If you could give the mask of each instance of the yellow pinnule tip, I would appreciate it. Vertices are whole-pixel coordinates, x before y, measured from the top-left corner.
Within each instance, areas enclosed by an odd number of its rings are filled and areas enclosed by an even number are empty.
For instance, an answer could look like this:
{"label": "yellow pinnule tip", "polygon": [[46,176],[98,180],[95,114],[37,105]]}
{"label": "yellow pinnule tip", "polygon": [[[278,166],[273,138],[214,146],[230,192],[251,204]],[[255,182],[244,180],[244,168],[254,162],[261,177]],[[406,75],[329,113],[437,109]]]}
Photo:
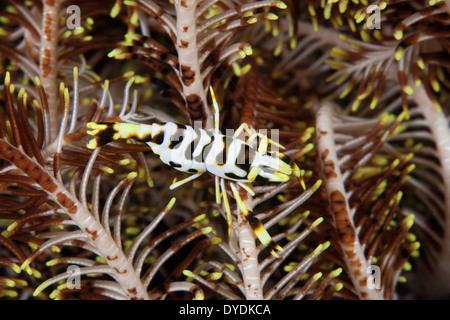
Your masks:
{"label": "yellow pinnule tip", "polygon": [[73,69],[73,73],[74,81],[78,81],[78,67],[75,66]]}
{"label": "yellow pinnule tip", "polygon": [[19,99],[23,99],[25,95],[26,98],[26,92],[24,87],[23,87],[19,89],[18,96]]}
{"label": "yellow pinnule tip", "polygon": [[49,296],[49,298],[54,300],[58,300],[61,294],[61,292],[58,288],[57,290],[52,291]]}
{"label": "yellow pinnule tip", "polygon": [[137,172],[133,172],[135,171],[131,172],[127,175],[127,179],[129,180],[133,180],[134,179],[138,176]]}
{"label": "yellow pinnule tip", "polygon": [[272,247],[270,250],[271,255],[275,257],[275,258],[279,258],[280,257]]}
{"label": "yellow pinnule tip", "polygon": [[276,3],[276,7],[280,9],[287,9],[287,5],[283,2],[281,1],[277,1]]}
{"label": "yellow pinnule tip", "polygon": [[247,56],[251,55],[253,54],[253,50],[251,45],[247,44],[245,44],[242,50],[244,51]]}
{"label": "yellow pinnule tip", "polygon": [[330,272],[330,276],[335,277],[339,276],[342,272],[343,270],[342,268],[338,268]]}
{"label": "yellow pinnule tip", "polygon": [[319,280],[322,276],[323,275],[322,272],[317,272],[319,273],[314,274],[312,278],[313,278],[313,281],[315,281]]}
{"label": "yellow pinnule tip", "polygon": [[86,146],[87,148],[92,150],[97,148],[98,146],[98,144],[97,139],[91,139],[87,144]]}
{"label": "yellow pinnule tip", "polygon": [[128,40],[139,40],[139,35],[135,33],[127,33],[126,35],[125,33],[125,38]]}
{"label": "yellow pinnule tip", "polygon": [[20,272],[21,274],[22,268],[21,270],[20,266],[15,263],[13,263],[12,262],[11,267],[15,273],[19,274]]}
{"label": "yellow pinnule tip", "polygon": [[110,16],[113,18],[115,18],[119,13],[121,8],[120,3],[118,0],[114,5],[110,12]]}
{"label": "yellow pinnule tip", "polygon": [[203,291],[199,290],[197,290],[195,291],[195,295],[193,299],[194,300],[204,300],[205,298]]}
{"label": "yellow pinnule tip", "polygon": [[170,201],[169,202],[166,207],[167,207],[168,210],[170,210],[174,205],[176,201],[176,197],[172,197]]}
{"label": "yellow pinnule tip", "polygon": [[206,214],[200,214],[200,215],[194,218],[193,221],[196,222],[200,222],[202,220],[206,218]]}
{"label": "yellow pinnule tip", "polygon": [[102,87],[103,87],[104,90],[108,90],[109,88],[109,82],[110,84],[109,80],[105,80]]}
{"label": "yellow pinnule tip", "polygon": [[241,75],[241,68],[239,64],[235,62],[233,63],[232,64],[233,73],[238,77],[242,76]]}
{"label": "yellow pinnule tip", "polygon": [[210,238],[210,244],[214,245],[219,243],[223,241],[222,240],[220,237],[214,237]]}
{"label": "yellow pinnule tip", "polygon": [[278,251],[283,252],[284,252],[283,246],[282,248],[279,244],[275,243],[274,242],[274,246]]}
{"label": "yellow pinnule tip", "polygon": [[[130,78],[135,76],[135,72],[130,70],[130,71],[125,72],[123,75],[124,78]],[[133,80],[134,82],[134,79]]]}
{"label": "yellow pinnule tip", "polygon": [[279,19],[278,15],[277,15],[273,13],[268,13],[266,16],[267,19],[270,20],[277,20]]}
{"label": "yellow pinnule tip", "polygon": [[255,17],[252,17],[248,19],[247,22],[249,24],[253,24],[257,22],[259,20]]}
{"label": "yellow pinnule tip", "polygon": [[314,228],[316,227],[323,222],[324,218],[322,217],[321,217],[317,219],[312,223],[312,227]]}
{"label": "yellow pinnule tip", "polygon": [[405,218],[401,221],[401,224],[407,228],[405,229],[410,229],[414,223],[415,217],[415,215],[413,214],[411,214]]}
{"label": "yellow pinnule tip", "polygon": [[138,11],[136,10],[133,11],[133,12],[130,20],[133,26],[137,26],[138,24],[139,19],[138,15]]}
{"label": "yellow pinnule tip", "polygon": [[206,227],[202,229],[202,233],[205,234],[211,233],[213,230],[213,228],[211,227]]}
{"label": "yellow pinnule tip", "polygon": [[117,56],[122,53],[122,49],[121,48],[118,48],[114,49],[108,53],[108,57],[112,58],[116,56]]}
{"label": "yellow pinnule tip", "polygon": [[414,89],[410,86],[408,85],[403,88],[403,92],[404,92],[408,95],[412,95],[414,93]]}
{"label": "yellow pinnule tip", "polygon": [[147,179],[147,183],[150,188],[153,188],[154,187],[154,183],[152,179],[150,178],[152,177],[148,177]]}
{"label": "yellow pinnule tip", "polygon": [[4,284],[8,287],[13,288],[11,287],[15,287],[16,283],[11,279],[5,278],[3,278]]}
{"label": "yellow pinnule tip", "polygon": [[213,89],[212,86],[209,86],[209,90],[211,95],[212,100],[216,100],[215,94]]}
{"label": "yellow pinnule tip", "polygon": [[259,173],[259,168],[257,167],[252,167],[249,173],[247,178],[249,179],[247,180],[254,181]]}
{"label": "yellow pinnule tip", "polygon": [[195,274],[192,271],[188,270],[183,270],[182,274],[186,276],[186,277],[194,279],[195,278]]}
{"label": "yellow pinnule tip", "polygon": [[96,122],[88,122],[86,125],[87,128],[90,129],[98,129],[98,125],[99,126]]}
{"label": "yellow pinnule tip", "polygon": [[10,232],[11,232],[20,224],[17,222],[18,221],[14,222],[7,227],[7,231]]}
{"label": "yellow pinnule tip", "polygon": [[115,172],[114,169],[106,166],[102,166],[103,173],[104,172],[108,174],[113,174]]}
{"label": "yellow pinnule tip", "polygon": [[303,190],[306,190],[306,186],[304,181],[303,178],[300,178],[300,185],[302,186]]}
{"label": "yellow pinnule tip", "polygon": [[343,283],[340,282],[335,285],[334,286],[335,290],[338,291],[342,290],[344,287]]}
{"label": "yellow pinnule tip", "polygon": [[221,279],[223,275],[223,272],[213,272],[209,274],[208,279],[212,280],[213,281]]}
{"label": "yellow pinnule tip", "polygon": [[400,47],[395,51],[394,56],[396,61],[398,61],[403,57],[404,49],[401,47]]}
{"label": "yellow pinnule tip", "polygon": [[17,291],[13,290],[11,290],[3,289],[2,292],[3,296],[11,298],[17,298],[18,296],[18,295]]}
{"label": "yellow pinnule tip", "polygon": [[22,264],[20,267],[21,270],[26,271],[29,275],[33,275],[31,274],[33,273],[31,267],[28,265],[32,262],[31,261],[30,259],[26,259]]}
{"label": "yellow pinnule tip", "polygon": [[403,37],[403,30],[395,30],[393,35],[396,40],[401,40]]}
{"label": "yellow pinnule tip", "polygon": [[39,295],[46,287],[47,289],[48,284],[45,282],[43,283],[39,286],[35,290],[32,295],[35,297]]}
{"label": "yellow pinnule tip", "polygon": [[119,165],[123,165],[124,166],[130,164],[132,161],[128,158],[124,158],[126,159],[122,159],[119,161]]}
{"label": "yellow pinnule tip", "polygon": [[47,267],[51,267],[56,265],[60,263],[60,259],[56,258],[57,259],[52,259],[46,262],[45,264]]}

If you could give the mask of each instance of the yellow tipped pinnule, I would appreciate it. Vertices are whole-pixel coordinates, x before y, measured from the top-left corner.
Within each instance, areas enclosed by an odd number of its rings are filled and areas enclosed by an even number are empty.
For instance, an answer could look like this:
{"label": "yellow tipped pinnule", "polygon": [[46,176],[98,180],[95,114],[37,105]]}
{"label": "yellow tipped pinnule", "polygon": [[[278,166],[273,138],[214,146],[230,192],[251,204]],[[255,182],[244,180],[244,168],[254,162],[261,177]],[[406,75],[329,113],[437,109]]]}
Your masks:
{"label": "yellow tipped pinnule", "polygon": [[116,1],[116,2],[110,12],[110,16],[113,18],[117,17],[119,13],[121,8],[120,1]]}
{"label": "yellow tipped pinnule", "polygon": [[233,62],[232,65],[233,73],[238,77],[240,77],[242,75],[241,68],[239,64],[235,62]]}
{"label": "yellow tipped pinnule", "polygon": [[404,92],[408,95],[412,95],[414,93],[414,89],[411,86],[407,85],[406,86],[402,88]]}
{"label": "yellow tipped pinnule", "polygon": [[342,273],[343,269],[342,268],[338,268],[336,269],[332,271],[331,271],[329,275],[332,277],[336,277],[340,275]]}
{"label": "yellow tipped pinnule", "polygon": [[127,179],[129,180],[133,180],[134,179],[138,176],[137,172],[133,172],[135,171],[131,172],[127,175]]}
{"label": "yellow tipped pinnule", "polygon": [[287,7],[287,5],[282,1],[276,1],[276,7],[280,9],[286,9]]}
{"label": "yellow tipped pinnule", "polygon": [[139,18],[138,11],[135,9],[132,14],[130,20],[130,21],[133,26],[138,26],[139,20]]}
{"label": "yellow tipped pinnule", "polygon": [[398,61],[403,57],[404,49],[405,48],[400,47],[399,46],[395,52],[394,56],[396,61]]}
{"label": "yellow tipped pinnule", "polygon": [[321,217],[317,219],[313,222],[312,227],[314,228],[321,224],[323,222],[324,218],[322,217]]}
{"label": "yellow tipped pinnule", "polygon": [[277,15],[273,13],[269,13],[266,15],[266,19],[271,20],[277,20],[279,19],[278,15]]}
{"label": "yellow tipped pinnule", "polygon": [[[95,122],[88,122],[86,125],[87,128],[90,129],[103,130],[107,128],[108,127],[104,124],[99,124]],[[88,133],[90,134],[89,131]]]}
{"label": "yellow tipped pinnule", "polygon": [[74,81],[78,81],[78,67],[75,66],[73,69],[73,73]]}
{"label": "yellow tipped pinnule", "polygon": [[176,201],[176,197],[172,197],[168,204],[167,203],[167,207],[166,205],[167,210],[170,210],[174,205]]}
{"label": "yellow tipped pinnule", "polygon": [[211,227],[206,227],[202,229],[202,233],[205,234],[211,233],[213,230],[213,228]]}
{"label": "yellow tipped pinnule", "polygon": [[86,146],[87,148],[92,150],[97,148],[98,146],[98,144],[97,139],[91,139],[87,144]]}
{"label": "yellow tipped pinnule", "polygon": [[10,73],[8,70],[5,75],[5,81],[4,79],[5,86],[9,86],[10,84]]}
{"label": "yellow tipped pinnule", "polygon": [[192,271],[188,270],[183,270],[182,274],[186,276],[186,277],[194,279],[195,278],[195,274]]}
{"label": "yellow tipped pinnule", "polygon": [[253,50],[251,45],[249,44],[245,44],[242,49],[248,57],[249,56],[253,54]]}
{"label": "yellow tipped pinnule", "polygon": [[403,30],[395,30],[393,35],[396,40],[401,40],[403,37]]}
{"label": "yellow tipped pinnule", "polygon": [[259,173],[259,168],[257,167],[252,167],[247,177],[249,179],[247,180],[253,181],[255,180]]}
{"label": "yellow tipped pinnule", "polygon": [[208,279],[214,281],[221,279],[223,275],[223,272],[212,272],[208,275]]}
{"label": "yellow tipped pinnule", "polygon": [[251,17],[253,18],[249,18],[247,21],[248,24],[253,24],[257,22],[259,20],[255,17]]}
{"label": "yellow tipped pinnule", "polygon": [[112,50],[108,53],[108,57],[113,58],[117,58],[117,56],[123,53],[121,48],[117,48]]}

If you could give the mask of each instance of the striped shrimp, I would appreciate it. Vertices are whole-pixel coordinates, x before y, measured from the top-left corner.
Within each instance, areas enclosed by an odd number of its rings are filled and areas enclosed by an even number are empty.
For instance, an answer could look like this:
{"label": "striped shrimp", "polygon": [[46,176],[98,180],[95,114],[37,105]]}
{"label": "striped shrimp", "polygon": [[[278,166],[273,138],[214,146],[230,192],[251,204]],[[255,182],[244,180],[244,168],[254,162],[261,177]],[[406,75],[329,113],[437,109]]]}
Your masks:
{"label": "striped shrimp", "polygon": [[[230,234],[232,217],[225,185],[225,179],[229,182],[231,190],[239,208],[243,213],[261,243],[269,248],[272,255],[278,257],[276,251],[283,251],[282,247],[274,241],[261,222],[246,206],[238,191],[238,185],[243,188],[252,196],[256,195],[247,184],[255,181],[278,182],[287,182],[292,174],[299,179],[303,188],[305,187],[302,177],[304,172],[284,154],[279,152],[267,153],[269,143],[277,146],[282,147],[261,133],[252,133],[246,141],[238,138],[243,131],[251,133],[249,127],[244,123],[236,130],[233,136],[224,135],[219,130],[219,113],[214,91],[210,88],[214,111],[214,119],[215,129],[211,131],[172,122],[145,124],[91,122],[87,124],[89,134],[95,136],[86,146],[90,149],[94,149],[114,140],[131,138],[149,145],[154,153],[159,156],[162,162],[180,171],[192,174],[183,180],[173,182],[170,188],[172,190],[199,177],[204,173],[208,172],[215,176],[215,185],[216,203],[223,204],[227,216],[228,230]],[[256,150],[250,143],[257,137],[262,138]]]}

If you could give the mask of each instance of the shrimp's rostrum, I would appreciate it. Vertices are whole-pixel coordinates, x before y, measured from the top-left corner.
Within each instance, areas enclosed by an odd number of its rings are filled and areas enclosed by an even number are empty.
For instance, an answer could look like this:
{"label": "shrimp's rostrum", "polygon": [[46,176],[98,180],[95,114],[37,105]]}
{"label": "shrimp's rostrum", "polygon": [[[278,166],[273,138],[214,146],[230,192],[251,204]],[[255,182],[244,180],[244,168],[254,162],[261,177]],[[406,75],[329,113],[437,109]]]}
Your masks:
{"label": "shrimp's rostrum", "polygon": [[[239,208],[243,212],[261,243],[269,247],[270,252],[277,257],[276,250],[282,251],[282,247],[275,243],[260,221],[255,216],[252,211],[248,210],[238,191],[237,185],[242,187],[253,197],[253,192],[247,184],[254,181],[285,182],[289,180],[291,175],[297,177],[305,189],[302,177],[304,172],[284,154],[276,151],[268,153],[268,145],[272,144],[281,147],[266,136],[255,132],[245,141],[238,138],[243,131],[250,132],[248,127],[244,122],[235,132],[233,136],[228,136],[221,133],[218,128],[218,108],[214,92],[210,89],[215,115],[215,129],[210,131],[186,125],[171,122],[146,124],[91,122],[87,124],[89,134],[95,136],[87,145],[91,150],[118,139],[134,139],[148,144],[154,153],[159,156],[162,162],[178,170],[193,174],[180,181],[175,181],[169,188],[173,189],[197,178],[205,172],[209,172],[215,176],[216,194],[216,200],[219,205],[223,202],[227,216],[229,233],[231,229],[232,218],[225,187],[224,180],[229,181],[231,190]],[[260,138],[259,147],[255,148],[250,144],[256,137]]]}

